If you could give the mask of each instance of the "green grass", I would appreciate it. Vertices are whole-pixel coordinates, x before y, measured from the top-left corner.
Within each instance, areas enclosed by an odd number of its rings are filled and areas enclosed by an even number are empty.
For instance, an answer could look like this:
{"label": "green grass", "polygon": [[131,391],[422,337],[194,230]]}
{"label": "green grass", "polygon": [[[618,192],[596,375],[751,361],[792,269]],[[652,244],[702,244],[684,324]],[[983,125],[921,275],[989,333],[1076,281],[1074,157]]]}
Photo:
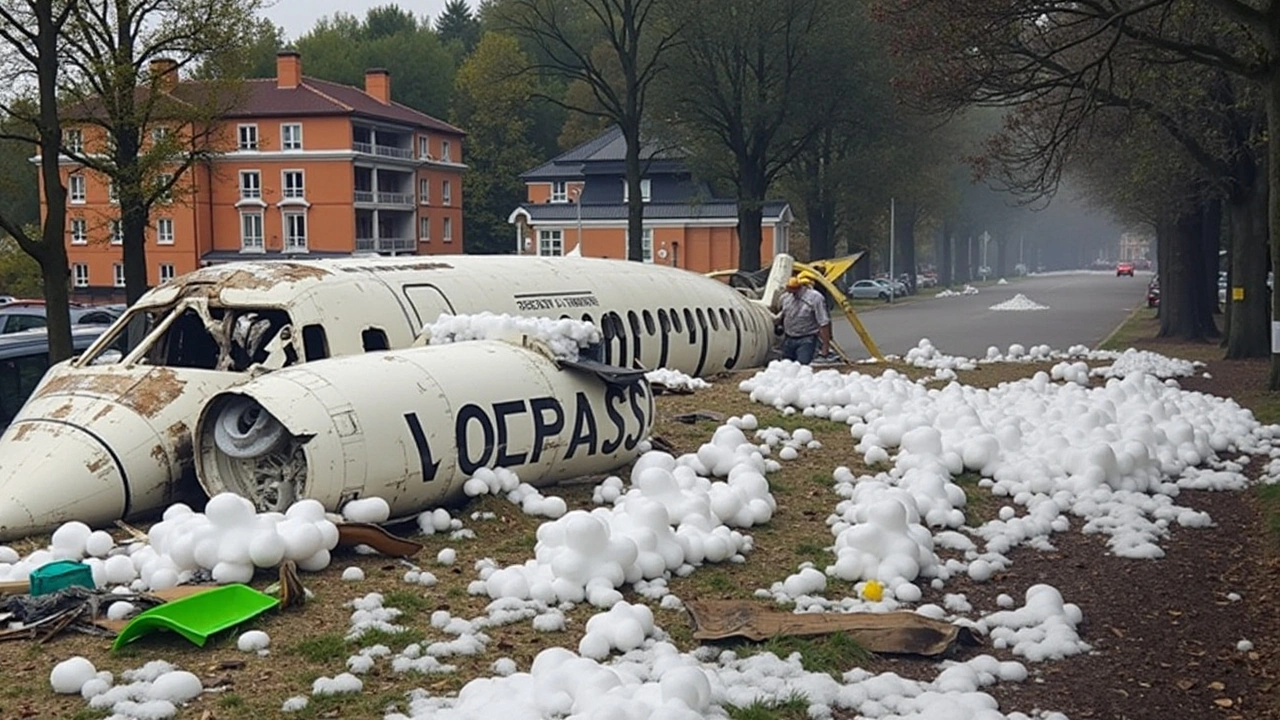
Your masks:
{"label": "green grass", "polygon": [[111,714],[111,708],[97,709],[85,707],[78,710],[70,716],[70,720],[98,720],[106,717]]}
{"label": "green grass", "polygon": [[833,561],[834,557],[824,544],[810,541],[803,541],[796,546],[795,551],[798,558],[797,564],[807,561],[813,563],[815,567],[822,568]]}
{"label": "green grass", "polygon": [[233,693],[229,693],[220,697],[218,704],[221,709],[229,711],[243,709],[246,705],[245,699],[240,695]]}
{"label": "green grass", "polygon": [[764,701],[758,700],[745,707],[726,705],[725,709],[732,720],[802,720],[807,718],[808,699],[800,693],[794,693],[786,699],[775,701]]}
{"label": "green grass", "polygon": [[351,644],[361,647],[370,647],[376,645],[385,645],[393,649],[402,649],[411,644],[421,642],[425,639],[425,635],[421,630],[411,627],[407,627],[399,632],[390,632],[376,629],[365,632],[358,640],[351,641]]}
{"label": "green grass", "polygon": [[953,482],[965,492],[966,498],[966,505],[964,511],[966,524],[971,527],[977,527],[997,517],[999,510],[1005,503],[991,494],[987,489],[979,486],[981,475],[975,472],[966,472],[954,478]]}
{"label": "green grass", "polygon": [[1258,485],[1256,491],[1261,511],[1266,525],[1273,535],[1275,539],[1280,540],[1280,484]]}
{"label": "green grass", "polygon": [[342,635],[337,633],[325,633],[301,641],[288,648],[287,652],[300,656],[309,662],[320,664],[343,660],[349,655],[346,641]]}
{"label": "green grass", "polygon": [[[858,643],[847,633],[836,632],[825,635],[812,637],[780,636],[774,637],[754,646],[755,653],[769,652],[784,660],[795,652],[800,654],[802,667],[809,672],[829,674],[837,680],[850,669],[868,661],[872,658],[872,654]],[[743,646],[739,651],[740,655],[753,654],[749,646]]]}
{"label": "green grass", "polygon": [[421,592],[409,590],[393,590],[384,595],[384,606],[396,608],[402,611],[402,619],[408,619],[417,615],[422,612],[431,610],[437,606],[437,601],[429,599]]}

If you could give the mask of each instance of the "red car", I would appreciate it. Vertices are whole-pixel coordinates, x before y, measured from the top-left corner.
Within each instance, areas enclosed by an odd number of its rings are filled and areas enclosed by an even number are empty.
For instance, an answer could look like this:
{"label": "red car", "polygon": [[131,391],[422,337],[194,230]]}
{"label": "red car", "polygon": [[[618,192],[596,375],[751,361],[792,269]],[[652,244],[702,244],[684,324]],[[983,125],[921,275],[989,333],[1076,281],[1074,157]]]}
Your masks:
{"label": "red car", "polygon": [[1116,267],[1116,275],[1119,276],[1125,275],[1133,277],[1135,270],[1133,262],[1119,262]]}

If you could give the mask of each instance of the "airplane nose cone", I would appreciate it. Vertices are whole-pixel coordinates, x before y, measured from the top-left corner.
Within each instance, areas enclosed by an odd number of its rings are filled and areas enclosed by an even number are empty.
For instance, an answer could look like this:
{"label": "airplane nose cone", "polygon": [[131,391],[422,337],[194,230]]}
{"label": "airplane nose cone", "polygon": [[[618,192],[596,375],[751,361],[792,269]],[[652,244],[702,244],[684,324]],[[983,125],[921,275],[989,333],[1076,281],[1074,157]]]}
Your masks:
{"label": "airplane nose cone", "polygon": [[97,438],[81,428],[51,420],[24,420],[10,427],[0,439],[0,542],[48,531],[69,520],[78,520],[94,525],[101,525],[125,516],[129,503],[129,493],[123,469],[115,457]]}

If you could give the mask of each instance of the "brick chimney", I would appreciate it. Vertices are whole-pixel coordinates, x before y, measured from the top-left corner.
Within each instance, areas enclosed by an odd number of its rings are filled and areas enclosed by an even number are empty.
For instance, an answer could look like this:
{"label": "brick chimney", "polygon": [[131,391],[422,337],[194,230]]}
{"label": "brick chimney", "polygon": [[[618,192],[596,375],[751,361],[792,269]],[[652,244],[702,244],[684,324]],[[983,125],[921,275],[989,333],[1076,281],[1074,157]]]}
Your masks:
{"label": "brick chimney", "polygon": [[277,53],[277,87],[281,89],[292,89],[299,86],[302,78],[301,61],[300,53],[292,50],[285,50]]}
{"label": "brick chimney", "polygon": [[388,70],[381,68],[366,69],[365,76],[365,92],[383,104],[390,104],[391,100],[390,74]]}
{"label": "brick chimney", "polygon": [[157,58],[150,61],[149,66],[149,74],[155,81],[157,88],[164,92],[172,92],[178,84],[178,65],[175,60],[167,58]]}

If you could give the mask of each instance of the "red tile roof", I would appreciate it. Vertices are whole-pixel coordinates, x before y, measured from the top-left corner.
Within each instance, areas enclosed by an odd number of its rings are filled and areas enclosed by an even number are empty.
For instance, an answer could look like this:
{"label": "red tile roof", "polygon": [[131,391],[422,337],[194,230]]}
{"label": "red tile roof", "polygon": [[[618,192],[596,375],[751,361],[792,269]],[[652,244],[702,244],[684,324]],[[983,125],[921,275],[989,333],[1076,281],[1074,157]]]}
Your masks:
{"label": "red tile roof", "polygon": [[241,91],[243,96],[236,109],[225,114],[231,117],[354,115],[464,135],[465,131],[426,114],[397,103],[383,104],[357,88],[304,76],[300,85],[294,88],[279,88],[275,78],[247,80]]}

